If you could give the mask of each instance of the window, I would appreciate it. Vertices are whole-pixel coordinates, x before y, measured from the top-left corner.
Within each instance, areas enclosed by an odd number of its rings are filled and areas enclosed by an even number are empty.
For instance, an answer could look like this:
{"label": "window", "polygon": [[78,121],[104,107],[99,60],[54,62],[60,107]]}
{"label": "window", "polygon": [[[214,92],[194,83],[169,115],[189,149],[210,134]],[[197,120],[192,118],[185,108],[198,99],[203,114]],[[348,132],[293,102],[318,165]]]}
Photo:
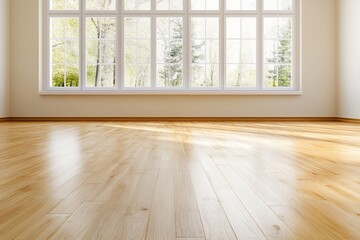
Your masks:
{"label": "window", "polygon": [[298,22],[298,0],[43,0],[45,12],[44,17],[44,75],[42,85],[42,92],[65,92],[88,93],[100,91],[104,93],[177,93],[240,93],[279,93],[296,92],[300,90],[299,69]]}

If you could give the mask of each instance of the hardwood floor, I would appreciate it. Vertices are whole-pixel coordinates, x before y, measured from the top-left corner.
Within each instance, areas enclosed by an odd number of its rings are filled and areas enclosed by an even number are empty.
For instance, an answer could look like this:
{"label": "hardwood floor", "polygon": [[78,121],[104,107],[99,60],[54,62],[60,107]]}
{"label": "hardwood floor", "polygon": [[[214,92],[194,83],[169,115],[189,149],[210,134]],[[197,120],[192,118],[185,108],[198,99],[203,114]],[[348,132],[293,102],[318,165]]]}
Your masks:
{"label": "hardwood floor", "polygon": [[183,240],[216,239],[226,240],[237,239],[317,239],[360,239],[360,125],[352,123],[328,122],[129,122],[55,122],[31,123],[1,122],[0,127],[0,239],[125,239]]}

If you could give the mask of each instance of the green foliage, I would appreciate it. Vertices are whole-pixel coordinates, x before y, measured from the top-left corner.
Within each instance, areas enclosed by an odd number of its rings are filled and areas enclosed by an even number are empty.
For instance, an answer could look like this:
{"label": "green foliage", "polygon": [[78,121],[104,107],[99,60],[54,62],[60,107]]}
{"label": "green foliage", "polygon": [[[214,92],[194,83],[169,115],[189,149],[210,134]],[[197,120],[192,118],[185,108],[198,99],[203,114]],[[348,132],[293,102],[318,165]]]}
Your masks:
{"label": "green foliage", "polygon": [[[77,69],[69,69],[68,73],[67,71],[66,74],[66,87],[78,87],[79,85],[79,75]],[[65,87],[65,72],[63,71],[53,71],[52,82],[52,86],[55,87]]]}
{"label": "green foliage", "polygon": [[277,69],[269,71],[270,75],[268,78],[271,80],[271,87],[290,87],[291,85],[292,72],[291,65],[292,47],[291,40],[291,20],[289,20],[279,34],[279,35],[283,40],[276,41],[278,45],[277,47],[277,51],[274,52],[275,59],[269,58],[268,57],[267,61],[276,65]]}

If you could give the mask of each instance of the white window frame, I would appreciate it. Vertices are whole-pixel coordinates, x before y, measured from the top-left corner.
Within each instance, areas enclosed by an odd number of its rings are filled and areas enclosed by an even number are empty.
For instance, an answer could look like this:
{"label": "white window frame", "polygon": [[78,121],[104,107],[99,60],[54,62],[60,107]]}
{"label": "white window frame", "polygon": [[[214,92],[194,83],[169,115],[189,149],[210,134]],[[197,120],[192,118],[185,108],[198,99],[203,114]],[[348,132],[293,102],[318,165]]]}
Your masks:
{"label": "white window frame", "polygon": [[[301,72],[301,10],[302,0],[292,0],[293,7],[291,11],[264,11],[264,0],[257,0],[257,10],[226,10],[226,0],[219,0],[219,10],[213,11],[191,11],[191,0],[183,0],[183,11],[165,10],[156,10],[156,0],[151,0],[151,11],[132,11],[124,10],[124,0],[116,0],[116,10],[94,11],[85,11],[85,0],[79,0],[79,10],[50,11],[49,0],[40,0],[40,25],[42,29],[40,39],[40,65],[39,94],[44,95],[298,95],[302,95]],[[226,17],[257,17],[257,71],[257,88],[234,88],[226,87],[226,30],[225,21]],[[116,75],[115,88],[106,88],[86,87],[86,43],[85,38],[86,20],[88,16],[111,17],[116,17],[117,24]],[[80,31],[79,43],[80,43],[79,87],[51,87],[50,70],[50,21],[50,17],[79,17]],[[191,17],[219,17],[219,47],[220,51],[219,58],[219,67],[220,83],[219,88],[195,88],[191,87],[191,33],[190,21]],[[263,44],[264,30],[263,21],[264,17],[293,17],[292,48],[292,87],[264,88],[264,53]],[[183,88],[156,88],[157,63],[156,58],[156,17],[183,17]],[[151,62],[151,87],[145,88],[129,88],[124,86],[125,71],[124,52],[124,17],[151,17]]]}

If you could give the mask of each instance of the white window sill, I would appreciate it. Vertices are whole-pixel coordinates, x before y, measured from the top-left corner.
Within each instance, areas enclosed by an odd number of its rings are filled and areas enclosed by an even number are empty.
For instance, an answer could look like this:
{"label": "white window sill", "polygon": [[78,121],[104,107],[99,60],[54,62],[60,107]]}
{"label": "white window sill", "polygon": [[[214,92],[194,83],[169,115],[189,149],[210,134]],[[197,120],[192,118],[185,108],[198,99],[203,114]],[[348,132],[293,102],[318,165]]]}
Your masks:
{"label": "white window sill", "polygon": [[91,95],[95,96],[100,95],[121,95],[125,96],[132,95],[173,95],[177,96],[182,95],[233,95],[233,96],[237,95],[242,96],[242,95],[249,96],[253,95],[256,96],[268,95],[273,96],[299,96],[303,94],[303,92],[294,90],[290,91],[192,91],[133,91],[110,91],[112,90],[104,91],[99,90],[95,91],[61,91],[58,90],[54,91],[40,91],[39,94],[45,96],[62,96],[62,95],[66,96],[70,95],[75,96],[80,96],[85,95],[83,96]]}

